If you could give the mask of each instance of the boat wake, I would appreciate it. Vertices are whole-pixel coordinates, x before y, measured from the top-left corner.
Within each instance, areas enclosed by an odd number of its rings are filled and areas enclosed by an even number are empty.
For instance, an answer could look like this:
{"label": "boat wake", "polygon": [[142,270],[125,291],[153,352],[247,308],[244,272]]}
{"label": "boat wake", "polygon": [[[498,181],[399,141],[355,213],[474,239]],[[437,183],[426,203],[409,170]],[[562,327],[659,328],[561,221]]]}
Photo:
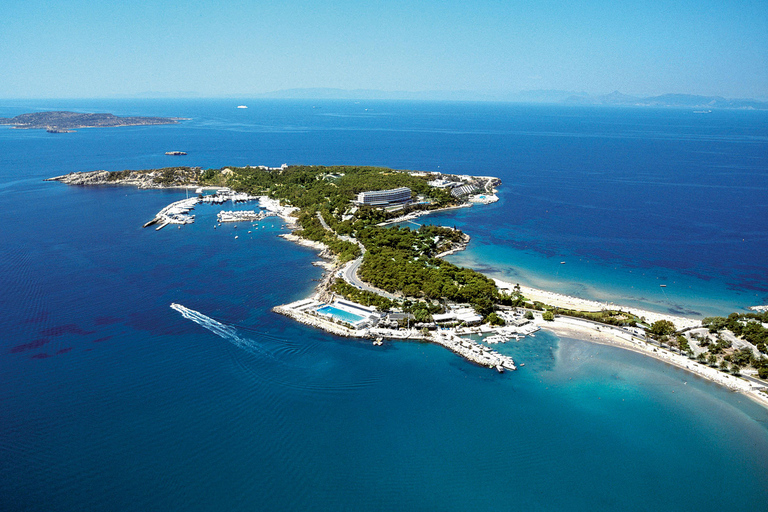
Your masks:
{"label": "boat wake", "polygon": [[[236,358],[237,364],[256,378],[278,384],[283,388],[296,390],[306,393],[341,393],[354,392],[367,387],[380,379],[379,375],[367,374],[363,377],[348,368],[340,367],[337,360],[329,356],[326,350],[319,351],[319,345],[303,342],[299,344],[265,333],[259,333],[252,329],[236,327],[216,320],[180,304],[172,303],[170,307],[180,313],[184,318],[192,321],[236,346],[254,355],[263,356],[261,360],[264,364],[254,366],[241,358]],[[237,331],[242,329],[254,331],[260,338],[267,339],[265,343],[239,335]],[[329,379],[328,375],[333,375],[333,379]]]}
{"label": "boat wake", "polygon": [[180,313],[185,318],[194,322],[217,335],[229,341],[238,347],[255,354],[264,355],[272,359],[275,359],[274,355],[262,347],[257,341],[239,336],[236,329],[232,326],[217,321],[197,311],[188,308],[179,304],[173,303],[169,306]]}

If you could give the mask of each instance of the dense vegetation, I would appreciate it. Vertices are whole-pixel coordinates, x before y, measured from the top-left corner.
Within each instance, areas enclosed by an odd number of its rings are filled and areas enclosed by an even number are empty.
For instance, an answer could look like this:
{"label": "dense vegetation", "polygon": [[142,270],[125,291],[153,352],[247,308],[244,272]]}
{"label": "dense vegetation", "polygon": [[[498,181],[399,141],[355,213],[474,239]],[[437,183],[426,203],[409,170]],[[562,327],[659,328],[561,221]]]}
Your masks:
{"label": "dense vegetation", "polygon": [[[448,191],[429,187],[427,178],[395,170],[371,167],[354,167],[292,166],[280,171],[249,167],[205,170],[200,177],[200,184],[226,184],[236,190],[256,194],[264,194],[301,208],[297,218],[301,228],[298,234],[305,238],[325,243],[343,262],[359,257],[361,248],[345,236],[357,240],[367,249],[358,276],[378,288],[407,297],[424,299],[413,306],[416,318],[428,318],[434,300],[445,300],[470,304],[485,317],[493,312],[494,305],[502,299],[493,281],[470,269],[461,268],[434,257],[466,240],[462,231],[436,226],[423,226],[417,230],[397,227],[384,228],[376,225],[415,209],[434,209],[457,203]],[[364,206],[354,207],[352,202],[359,192],[403,187],[411,188],[414,200],[420,196],[425,200],[396,211]],[[392,302],[372,293],[362,291],[340,280],[333,283],[333,291],[364,304],[388,308]],[[318,213],[329,228],[322,226]]]}
{"label": "dense vegetation", "polygon": [[388,310],[393,307],[394,303],[390,299],[369,291],[359,289],[351,285],[342,279],[338,278],[334,282],[332,286],[333,291],[357,303],[369,306],[374,306],[384,311]]}
{"label": "dense vegetation", "polygon": [[708,328],[711,333],[716,333],[726,329],[732,332],[734,335],[743,337],[747,341],[753,344],[761,353],[768,354],[768,330],[761,324],[768,323],[768,312],[762,313],[747,313],[745,314],[733,313],[727,317],[708,317],[702,320],[702,325]]}
{"label": "dense vegetation", "polygon": [[421,194],[434,201],[431,206],[436,208],[451,203],[453,200],[448,192],[428,187],[426,178],[399,171],[374,167],[336,166],[291,166],[282,170],[268,170],[254,167],[230,168],[219,170],[212,169],[204,172],[200,179],[201,184],[217,184],[221,182],[220,175],[227,176],[227,185],[236,190],[256,194],[265,194],[273,198],[282,199],[308,213],[324,209],[338,215],[349,209],[350,203],[359,192],[404,187],[409,187],[415,195]]}
{"label": "dense vegetation", "polygon": [[616,326],[636,326],[639,320],[637,317],[626,312],[611,310],[606,310],[594,312],[580,311],[569,309],[555,308],[553,313],[574,317],[581,318],[593,321]]}
{"label": "dense vegetation", "polygon": [[417,230],[395,227],[387,229],[367,228],[360,233],[360,239],[368,250],[365,255],[359,271],[360,277],[375,286],[390,292],[399,291],[410,297],[423,297],[431,300],[443,298],[454,302],[469,303],[484,317],[490,314],[499,298],[498,289],[492,280],[470,269],[461,268],[433,256],[463,240],[463,235],[460,231],[434,226],[423,226]]}

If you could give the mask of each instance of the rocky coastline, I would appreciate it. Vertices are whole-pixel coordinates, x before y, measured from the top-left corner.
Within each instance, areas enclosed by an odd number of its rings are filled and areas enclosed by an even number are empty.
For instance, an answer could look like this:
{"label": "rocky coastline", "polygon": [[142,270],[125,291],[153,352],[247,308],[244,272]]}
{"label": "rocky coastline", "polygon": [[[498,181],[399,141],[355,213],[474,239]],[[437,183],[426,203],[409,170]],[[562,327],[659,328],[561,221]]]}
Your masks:
{"label": "rocky coastline", "polygon": [[118,185],[135,186],[142,189],[149,189],[191,187],[198,186],[201,169],[194,167],[179,167],[144,171],[111,171],[101,170],[69,173],[64,175],[49,178],[43,181],[56,181],[70,185],[86,186],[109,185]]}

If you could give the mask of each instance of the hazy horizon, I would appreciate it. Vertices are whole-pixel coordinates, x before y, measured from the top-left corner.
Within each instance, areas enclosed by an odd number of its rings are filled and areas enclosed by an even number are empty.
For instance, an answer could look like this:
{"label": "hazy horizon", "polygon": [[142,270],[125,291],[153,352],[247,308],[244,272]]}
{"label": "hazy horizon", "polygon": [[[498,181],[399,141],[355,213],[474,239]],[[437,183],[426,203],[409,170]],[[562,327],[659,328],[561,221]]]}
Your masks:
{"label": "hazy horizon", "polygon": [[176,0],[145,0],[128,4],[95,4],[81,0],[67,0],[53,4],[37,0],[10,0],[5,7],[3,26],[5,36],[0,42],[0,98],[226,97],[258,96],[296,89],[328,89],[379,91],[386,94],[506,96],[535,91],[565,91],[601,95],[616,91],[642,98],[670,93],[757,99],[768,98],[768,10],[759,2],[730,3],[681,1],[625,6],[602,0],[591,0],[575,5],[492,1],[427,3],[395,2],[363,4],[347,1],[323,2],[290,0],[277,6],[203,0],[190,4]]}

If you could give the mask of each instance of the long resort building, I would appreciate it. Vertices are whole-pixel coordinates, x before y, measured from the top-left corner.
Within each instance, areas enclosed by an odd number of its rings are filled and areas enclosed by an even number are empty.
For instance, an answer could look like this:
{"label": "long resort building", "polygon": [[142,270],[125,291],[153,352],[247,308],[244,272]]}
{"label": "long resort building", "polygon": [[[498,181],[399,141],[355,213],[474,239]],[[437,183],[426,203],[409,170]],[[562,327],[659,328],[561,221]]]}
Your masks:
{"label": "long resort building", "polygon": [[411,200],[411,190],[407,187],[400,187],[395,189],[374,191],[360,192],[357,197],[357,203],[362,205],[377,206],[385,206],[399,204],[408,204]]}

